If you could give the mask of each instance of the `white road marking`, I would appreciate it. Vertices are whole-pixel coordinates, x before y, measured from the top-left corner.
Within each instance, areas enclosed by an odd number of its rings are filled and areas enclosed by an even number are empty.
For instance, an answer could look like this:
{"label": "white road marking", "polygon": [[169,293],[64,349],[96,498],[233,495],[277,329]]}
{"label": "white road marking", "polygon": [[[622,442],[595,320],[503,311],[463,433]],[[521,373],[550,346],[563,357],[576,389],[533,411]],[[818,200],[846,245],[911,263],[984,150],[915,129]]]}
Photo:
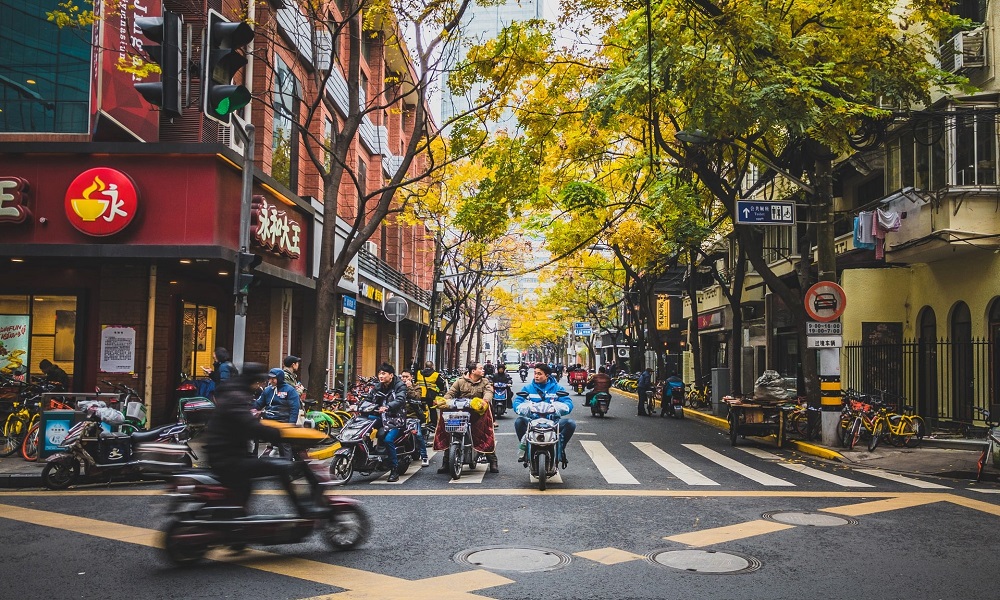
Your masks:
{"label": "white road marking", "polygon": [[[387,480],[389,474],[388,471],[370,483],[374,485],[400,485],[404,483],[415,474],[419,472],[423,469],[431,469],[430,465],[426,467],[421,467],[419,459],[412,463],[405,474],[401,474],[398,481],[390,483]],[[432,459],[438,453],[428,448],[428,460]]]}
{"label": "white road marking", "polygon": [[640,482],[631,475],[628,471],[610,452],[602,442],[596,441],[580,441],[582,446],[602,475],[609,484],[615,484],[638,485]]}
{"label": "white road marking", "polygon": [[[895,482],[920,488],[927,489],[952,489],[951,487],[935,483],[915,479],[892,473],[877,469],[854,469],[859,472]],[[995,492],[1000,493],[1000,490],[995,490]]]}
{"label": "white road marking", "polygon": [[684,464],[651,443],[647,442],[632,442],[633,445],[662,467],[667,470],[676,477],[688,485],[696,485],[711,486],[719,484]]}
{"label": "white road marking", "polygon": [[965,488],[971,491],[988,494],[1000,494],[1000,489],[987,489],[975,488],[969,487],[971,488]]}
{"label": "white road marking", "polygon": [[874,487],[872,485],[829,473],[825,471],[804,465],[800,463],[786,463],[782,457],[759,448],[751,447],[739,447],[739,449],[759,458],[775,462],[780,466],[807,476],[813,477],[822,480],[844,487]]}
{"label": "white road marking", "polygon": [[795,487],[795,484],[768,474],[748,466],[702,445],[694,444],[681,444],[685,447],[713,462],[738,474],[766,486],[778,486]]}

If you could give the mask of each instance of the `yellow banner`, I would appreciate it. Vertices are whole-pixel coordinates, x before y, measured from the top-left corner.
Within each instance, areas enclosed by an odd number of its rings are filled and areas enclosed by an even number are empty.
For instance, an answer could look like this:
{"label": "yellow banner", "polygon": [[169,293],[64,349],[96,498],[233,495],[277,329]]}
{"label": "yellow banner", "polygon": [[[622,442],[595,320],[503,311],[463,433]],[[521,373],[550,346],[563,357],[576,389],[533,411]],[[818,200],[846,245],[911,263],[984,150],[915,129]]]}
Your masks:
{"label": "yellow banner", "polygon": [[668,295],[664,294],[658,294],[656,304],[656,328],[660,331],[666,331],[670,329],[670,300]]}

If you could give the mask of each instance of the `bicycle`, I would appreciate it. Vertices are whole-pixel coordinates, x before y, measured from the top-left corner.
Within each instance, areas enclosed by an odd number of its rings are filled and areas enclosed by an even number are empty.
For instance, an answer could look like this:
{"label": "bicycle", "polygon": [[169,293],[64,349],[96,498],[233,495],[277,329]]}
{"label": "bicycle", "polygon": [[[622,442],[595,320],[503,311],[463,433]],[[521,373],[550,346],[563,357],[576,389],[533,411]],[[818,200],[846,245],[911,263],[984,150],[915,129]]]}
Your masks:
{"label": "bicycle", "polygon": [[1000,469],[1000,404],[990,404],[989,410],[974,407],[974,410],[982,414],[987,424],[988,428],[986,442],[983,450],[978,460],[977,465],[976,482],[980,481],[988,459],[992,459],[994,467]]}
{"label": "bicycle", "polygon": [[875,390],[880,397],[878,414],[872,430],[873,436],[877,436],[870,445],[870,451],[874,451],[881,438],[885,438],[891,444],[898,447],[905,447],[914,448],[920,445],[927,427],[921,417],[912,414],[914,407],[903,404],[906,397],[894,396],[903,407],[903,413],[888,410],[890,404],[886,400],[886,396],[893,396],[884,390]]}
{"label": "bicycle", "polygon": [[706,409],[711,411],[712,407],[711,394],[711,384],[706,384],[703,386],[686,385],[685,406],[695,409]]}
{"label": "bicycle", "polygon": [[[124,384],[117,384],[101,379],[101,383],[113,388],[120,396],[120,405],[125,416],[125,423],[117,427],[119,432],[130,434],[145,430],[147,422],[146,407],[142,398],[136,390]],[[100,387],[96,391],[100,394]]]}

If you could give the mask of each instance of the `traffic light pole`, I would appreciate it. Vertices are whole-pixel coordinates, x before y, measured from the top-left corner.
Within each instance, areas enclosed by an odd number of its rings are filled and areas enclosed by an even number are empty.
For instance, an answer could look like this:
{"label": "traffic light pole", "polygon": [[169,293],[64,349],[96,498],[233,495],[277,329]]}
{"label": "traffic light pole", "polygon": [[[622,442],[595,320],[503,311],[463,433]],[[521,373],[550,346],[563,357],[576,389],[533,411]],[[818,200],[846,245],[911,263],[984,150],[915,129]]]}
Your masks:
{"label": "traffic light pole", "polygon": [[[254,172],[253,158],[255,138],[255,129],[253,124],[248,123],[243,127],[234,126],[232,130],[244,140],[242,171],[241,204],[239,229],[239,253],[249,253],[250,237],[250,218]],[[236,298],[232,360],[235,366],[242,371],[245,351],[246,314],[247,310],[247,295],[241,294],[236,294]],[[234,281],[238,281],[240,274],[239,259],[234,264]]]}

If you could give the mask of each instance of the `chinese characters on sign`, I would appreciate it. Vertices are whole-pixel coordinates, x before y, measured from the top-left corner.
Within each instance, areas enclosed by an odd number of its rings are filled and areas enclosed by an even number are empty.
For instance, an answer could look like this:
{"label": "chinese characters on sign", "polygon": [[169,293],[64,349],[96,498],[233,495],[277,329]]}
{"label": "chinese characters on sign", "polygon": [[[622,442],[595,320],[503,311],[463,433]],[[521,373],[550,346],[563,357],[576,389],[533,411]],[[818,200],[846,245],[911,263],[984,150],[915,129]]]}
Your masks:
{"label": "chinese characters on sign", "polygon": [[101,333],[100,366],[100,371],[107,373],[129,373],[134,372],[135,362],[136,330],[130,327],[117,327],[105,326]]}
{"label": "chinese characters on sign", "polygon": [[263,247],[282,255],[292,258],[298,258],[300,254],[300,236],[301,228],[299,224],[289,218],[285,211],[279,211],[275,206],[270,204],[261,196],[254,196],[251,230],[257,242]]}
{"label": "chinese characters on sign", "polygon": [[662,331],[669,330],[671,325],[670,320],[670,300],[668,295],[664,294],[658,294],[656,302],[656,329]]}
{"label": "chinese characters on sign", "polygon": [[77,176],[68,187],[65,196],[65,212],[69,221],[78,231],[93,236],[108,236],[119,232],[131,223],[135,216],[138,205],[138,194],[136,186],[129,176],[114,169],[103,167],[98,167],[86,171]]}
{"label": "chinese characters on sign", "polygon": [[827,336],[807,336],[807,348],[838,348],[843,346],[842,336],[838,335],[831,335]]}
{"label": "chinese characters on sign", "polygon": [[764,201],[740,200],[737,204],[737,224],[778,225],[795,225],[795,208],[793,203]]}

